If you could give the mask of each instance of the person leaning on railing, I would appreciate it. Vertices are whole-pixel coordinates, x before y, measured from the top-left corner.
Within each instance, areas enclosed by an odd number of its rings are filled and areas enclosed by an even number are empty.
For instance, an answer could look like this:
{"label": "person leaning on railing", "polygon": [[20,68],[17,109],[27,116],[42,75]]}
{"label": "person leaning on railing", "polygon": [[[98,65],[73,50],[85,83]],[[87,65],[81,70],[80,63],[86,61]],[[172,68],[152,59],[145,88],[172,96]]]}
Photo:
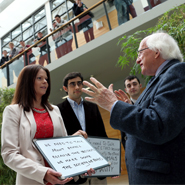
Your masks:
{"label": "person leaning on railing", "polygon": [[109,4],[114,2],[115,8],[116,6],[118,20],[118,24],[120,25],[130,20],[129,13],[131,14],[133,18],[137,16],[134,6],[132,5],[133,1],[134,0],[106,0],[110,3]]}
{"label": "person leaning on railing", "polygon": [[[88,42],[94,39],[93,24],[92,19],[91,19],[94,15],[93,16],[92,12],[89,12],[85,15],[84,15],[79,18],[80,22],[80,24],[78,26],[78,32],[82,30],[83,30],[86,42]],[[73,12],[75,16],[79,15],[80,14],[88,9],[84,3],[80,0],[76,0],[76,3],[74,3],[73,8]]]}
{"label": "person leaning on railing", "polygon": [[[0,66],[2,66],[2,65],[7,63],[9,60],[9,56],[6,54],[8,54],[6,50],[3,50],[2,55],[3,53],[3,55],[0,61]],[[5,66],[3,69],[2,67],[2,71],[3,73],[5,78],[7,78],[7,72]]]}
{"label": "person leaning on railing", "polygon": [[[73,37],[70,25],[67,25],[54,34],[53,35],[52,37],[55,42],[55,44],[57,56],[59,58],[68,53],[72,51],[72,43]],[[63,19],[58,15],[56,15],[55,18],[55,22],[53,22],[53,29],[50,28],[51,33],[54,29],[55,30],[67,23],[67,21]]]}
{"label": "person leaning on railing", "polygon": [[[34,61],[35,59],[35,57],[33,53],[32,54],[32,49],[29,49],[27,52],[29,56],[28,55],[29,63],[30,63]],[[20,51],[18,52],[21,53],[26,49],[30,47],[30,45],[26,45],[24,41],[22,40],[20,40],[20,44],[22,47]],[[24,55],[24,54],[23,53],[23,55]],[[24,59],[25,61],[25,58]]]}
{"label": "person leaning on railing", "polygon": [[[67,136],[67,133],[58,107],[50,104],[48,100],[51,88],[50,81],[50,74],[48,69],[40,65],[28,65],[22,69],[19,75],[13,100],[11,105],[9,105],[4,109],[3,116],[1,139],[1,154],[5,164],[16,172],[17,172],[16,185],[38,185],[45,184],[49,185],[54,184],[64,184],[73,179],[71,178],[67,178],[63,181],[58,179],[62,174],[53,170],[44,159],[37,149],[35,147],[31,141],[35,138],[47,138]],[[87,138],[87,133],[79,129],[74,135],[81,135]],[[90,175],[95,172],[92,168],[87,172]],[[78,180],[78,177],[74,177],[75,180]]]}
{"label": "person leaning on railing", "polygon": [[19,50],[16,48],[15,48],[13,43],[11,41],[9,44],[10,51],[9,52],[9,59],[10,59],[14,58],[18,53],[19,55]]}
{"label": "person leaning on railing", "polygon": [[2,55],[3,53],[3,56],[0,61],[0,66],[1,66],[6,63],[7,63],[8,60],[9,62],[9,56],[6,54],[8,54],[6,50],[3,50]]}

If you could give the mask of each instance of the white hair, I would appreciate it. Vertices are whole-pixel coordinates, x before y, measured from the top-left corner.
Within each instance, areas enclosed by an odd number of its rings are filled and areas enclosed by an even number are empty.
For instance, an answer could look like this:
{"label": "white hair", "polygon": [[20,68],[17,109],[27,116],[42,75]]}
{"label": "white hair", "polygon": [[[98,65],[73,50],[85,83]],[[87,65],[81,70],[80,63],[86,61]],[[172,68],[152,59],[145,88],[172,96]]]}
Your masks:
{"label": "white hair", "polygon": [[177,59],[181,62],[183,62],[183,56],[179,48],[176,40],[168,34],[164,32],[156,32],[158,33],[153,33],[153,34],[147,37],[146,38],[146,44],[149,48],[150,49],[154,51],[159,51],[162,58],[166,60]]}

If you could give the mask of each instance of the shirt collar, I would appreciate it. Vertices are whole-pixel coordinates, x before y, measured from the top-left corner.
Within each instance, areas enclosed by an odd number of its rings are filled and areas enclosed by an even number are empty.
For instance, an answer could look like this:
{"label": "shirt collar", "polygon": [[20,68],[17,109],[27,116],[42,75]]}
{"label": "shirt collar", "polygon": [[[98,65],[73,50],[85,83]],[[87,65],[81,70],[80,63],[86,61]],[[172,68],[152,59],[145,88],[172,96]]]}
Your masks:
{"label": "shirt collar", "polygon": [[[68,97],[67,98],[67,99],[71,105],[72,106],[73,106],[77,105],[78,107],[78,104],[73,100]],[[81,105],[83,104],[83,98],[81,96],[81,101],[79,105]]]}
{"label": "shirt collar", "polygon": [[166,61],[162,63],[159,67],[156,72],[155,77],[158,76],[159,73],[170,60],[166,60]]}
{"label": "shirt collar", "polygon": [[132,98],[130,98],[133,103],[135,104],[135,102],[138,101]]}

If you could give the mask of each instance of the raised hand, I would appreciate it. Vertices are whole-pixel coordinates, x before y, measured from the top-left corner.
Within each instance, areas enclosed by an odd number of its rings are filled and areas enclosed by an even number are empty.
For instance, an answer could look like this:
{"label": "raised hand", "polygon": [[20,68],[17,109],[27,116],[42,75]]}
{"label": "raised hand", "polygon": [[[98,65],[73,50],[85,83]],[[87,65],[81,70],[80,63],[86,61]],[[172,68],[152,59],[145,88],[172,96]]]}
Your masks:
{"label": "raised hand", "polygon": [[118,100],[131,104],[132,104],[131,100],[130,99],[126,93],[122,90],[119,89],[118,91],[114,91],[114,92],[116,95]]}
{"label": "raised hand", "polygon": [[118,100],[116,96],[113,91],[113,84],[110,85],[108,89],[105,87],[98,81],[95,78],[91,77],[90,79],[95,85],[95,86],[90,83],[86,81],[83,82],[83,84],[89,87],[92,91],[88,90],[84,88],[81,90],[85,93],[91,96],[92,97],[85,97],[86,100],[97,104],[101,107],[109,111],[111,111],[111,108],[114,103],[114,102]]}

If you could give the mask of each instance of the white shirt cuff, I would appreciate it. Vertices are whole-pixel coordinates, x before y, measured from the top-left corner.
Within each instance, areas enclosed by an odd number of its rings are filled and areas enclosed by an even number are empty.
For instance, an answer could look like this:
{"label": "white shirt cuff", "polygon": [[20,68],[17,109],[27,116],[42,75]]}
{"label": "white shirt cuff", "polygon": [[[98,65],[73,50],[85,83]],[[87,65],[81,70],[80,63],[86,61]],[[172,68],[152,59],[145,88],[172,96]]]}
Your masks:
{"label": "white shirt cuff", "polygon": [[115,101],[112,107],[111,106],[110,116],[112,113],[112,111],[115,105],[118,101],[119,100]]}

